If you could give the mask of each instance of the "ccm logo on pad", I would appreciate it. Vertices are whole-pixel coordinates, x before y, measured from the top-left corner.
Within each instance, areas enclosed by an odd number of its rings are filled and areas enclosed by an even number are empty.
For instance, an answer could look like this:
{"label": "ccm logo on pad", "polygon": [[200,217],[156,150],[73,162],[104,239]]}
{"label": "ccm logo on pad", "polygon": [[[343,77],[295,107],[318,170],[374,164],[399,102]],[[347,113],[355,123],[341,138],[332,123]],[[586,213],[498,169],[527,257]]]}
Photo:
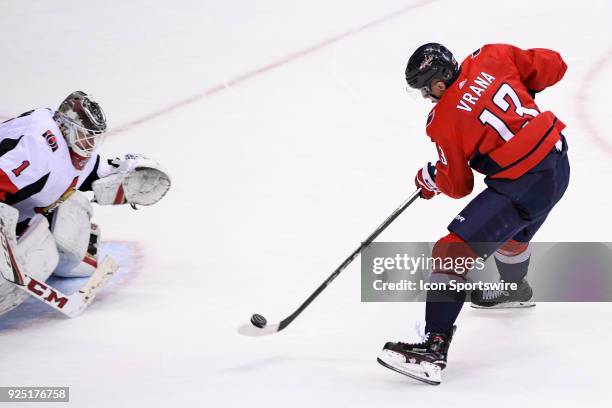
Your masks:
{"label": "ccm logo on pad", "polygon": [[44,284],[30,277],[27,287],[29,291],[41,297],[46,296],[42,299],[50,303],[56,303],[60,309],[63,308],[68,301],[68,298],[64,297],[59,297],[56,291],[55,291]]}

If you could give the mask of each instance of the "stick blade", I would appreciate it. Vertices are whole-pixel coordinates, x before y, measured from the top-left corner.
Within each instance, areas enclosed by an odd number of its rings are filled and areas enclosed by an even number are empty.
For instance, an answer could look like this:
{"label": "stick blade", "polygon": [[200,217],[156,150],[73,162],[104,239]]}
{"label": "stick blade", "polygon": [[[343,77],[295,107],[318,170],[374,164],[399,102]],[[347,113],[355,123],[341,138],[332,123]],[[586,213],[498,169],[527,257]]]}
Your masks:
{"label": "stick blade", "polygon": [[81,314],[93,301],[97,295],[103,288],[113,275],[119,269],[118,265],[111,256],[106,256],[100,265],[83,286],[74,293],[66,297],[69,299],[68,307],[63,308],[58,310],[68,317],[73,318]]}
{"label": "stick blade", "polygon": [[279,324],[268,325],[264,328],[260,328],[255,326],[250,322],[241,325],[238,329],[238,333],[245,336],[254,337],[262,336],[271,334],[275,333],[279,331]]}

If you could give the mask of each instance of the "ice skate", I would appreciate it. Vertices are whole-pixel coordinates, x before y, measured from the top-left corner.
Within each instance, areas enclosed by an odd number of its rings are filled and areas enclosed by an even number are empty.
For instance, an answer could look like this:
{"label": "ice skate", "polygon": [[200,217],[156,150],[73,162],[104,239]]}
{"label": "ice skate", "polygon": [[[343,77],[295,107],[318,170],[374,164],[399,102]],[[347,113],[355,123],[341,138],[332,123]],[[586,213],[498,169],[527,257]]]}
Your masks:
{"label": "ice skate", "polygon": [[421,342],[413,343],[391,342],[386,343],[377,360],[382,365],[392,370],[405,375],[411,378],[433,385],[439,385],[441,382],[441,372],[446,366],[448,350],[456,326],[454,326],[450,334],[430,332],[422,336]]}
{"label": "ice skate", "polygon": [[489,309],[522,308],[524,308],[536,306],[533,300],[533,293],[532,289],[527,281],[524,278],[518,285],[517,289],[508,291],[500,290],[476,290],[472,291],[471,298],[472,308]]}

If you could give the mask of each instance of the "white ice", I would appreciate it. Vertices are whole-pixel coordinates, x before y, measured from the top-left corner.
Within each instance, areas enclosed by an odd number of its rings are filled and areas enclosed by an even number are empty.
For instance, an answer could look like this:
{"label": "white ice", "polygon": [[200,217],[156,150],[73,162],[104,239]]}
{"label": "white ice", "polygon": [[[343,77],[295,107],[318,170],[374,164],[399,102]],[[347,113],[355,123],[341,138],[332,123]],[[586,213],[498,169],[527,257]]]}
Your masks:
{"label": "white ice", "polygon": [[[359,262],[350,266],[286,332],[262,338],[240,337],[235,330],[256,311],[277,322],[295,308],[413,189],[413,172],[436,154],[423,131],[429,104],[405,94],[403,71],[410,52],[423,42],[442,41],[461,59],[484,43],[507,42],[526,48],[545,47],[560,51],[570,67],[563,82],[537,96],[540,106],[554,111],[567,125],[573,177],[568,192],[535,239],[542,241],[610,241],[610,175],[612,147],[610,104],[612,68],[611,2],[528,1],[272,0],[82,1],[4,0],[0,6],[0,77],[2,81],[0,116],[7,118],[38,106],[55,106],[70,92],[79,88],[98,97],[107,114],[112,132],[103,148],[106,155],[137,151],[157,158],[169,168],[174,188],[159,205],[134,212],[128,208],[98,208],[96,216],[106,241],[122,241],[139,248],[131,278],[109,288],[81,317],[70,320],[54,315],[0,331],[0,385],[70,385],[72,407],[233,407],[256,406],[302,407],[529,406],[574,406],[610,402],[609,378],[612,306],[605,304],[540,304],[532,310],[501,312],[462,310],[443,383],[439,388],[418,383],[378,366],[375,356],[386,340],[410,339],[415,321],[423,319],[423,304],[360,304]],[[469,200],[438,199],[416,203],[379,238],[386,241],[434,241],[445,233],[446,225]]]}

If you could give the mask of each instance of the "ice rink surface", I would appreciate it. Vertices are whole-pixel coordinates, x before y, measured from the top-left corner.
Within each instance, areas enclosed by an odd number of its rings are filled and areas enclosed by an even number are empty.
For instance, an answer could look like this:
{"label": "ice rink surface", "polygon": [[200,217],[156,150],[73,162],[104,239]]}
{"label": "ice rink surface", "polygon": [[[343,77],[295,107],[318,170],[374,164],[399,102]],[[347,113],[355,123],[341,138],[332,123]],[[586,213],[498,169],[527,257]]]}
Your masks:
{"label": "ice rink surface", "polygon": [[[173,191],[158,205],[135,212],[128,208],[96,208],[105,241],[137,242],[142,255],[133,259],[134,276],[110,287],[81,317],[70,320],[54,315],[0,331],[0,385],[50,385],[71,387],[71,406],[80,407],[374,407],[452,406],[456,407],[577,406],[611,401],[609,386],[612,333],[609,304],[540,304],[533,310],[502,312],[462,310],[442,386],[434,387],[412,381],[377,365],[376,356],[386,340],[412,340],[414,322],[423,318],[423,304],[360,304],[359,262],[352,264],[286,332],[264,338],[239,337],[235,329],[256,311],[275,321],[288,315],[413,189],[413,172],[437,154],[423,131],[429,103],[405,94],[403,72],[409,54],[423,42],[438,41],[448,46],[459,60],[485,43],[511,43],[524,48],[543,47],[559,50],[570,67],[563,82],[537,96],[539,107],[552,110],[566,123],[572,174],[569,190],[536,237],[540,241],[610,241],[612,137],[609,96],[612,92],[611,2],[330,0],[292,1],[108,1],[98,2],[3,0],[0,13],[1,90],[0,117],[8,118],[38,106],[55,106],[73,90],[80,89],[95,95],[106,111],[111,131],[102,152],[109,156],[131,151],[146,154],[166,164],[173,179]],[[473,195],[460,201],[446,198],[417,202],[379,238],[385,241],[434,241],[445,234],[447,224]]]}

